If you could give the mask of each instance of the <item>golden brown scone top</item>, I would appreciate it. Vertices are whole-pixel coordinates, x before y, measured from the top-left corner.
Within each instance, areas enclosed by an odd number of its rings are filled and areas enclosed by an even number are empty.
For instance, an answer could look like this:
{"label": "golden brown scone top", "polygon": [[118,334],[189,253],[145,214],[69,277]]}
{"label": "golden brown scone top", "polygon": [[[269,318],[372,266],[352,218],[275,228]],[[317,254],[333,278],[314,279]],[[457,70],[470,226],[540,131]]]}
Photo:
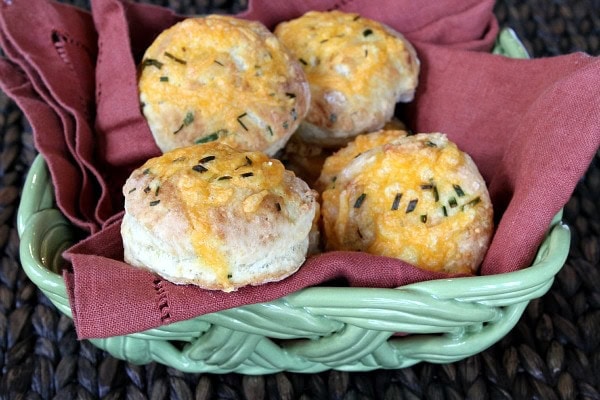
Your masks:
{"label": "golden brown scone top", "polygon": [[472,273],[476,271],[484,256],[492,234],[493,226],[493,210],[485,182],[470,157],[461,151],[442,134],[420,134],[402,138],[362,153],[343,168],[332,185],[323,192],[322,216],[328,250],[357,250],[401,259],[426,270],[459,273]]}
{"label": "golden brown scone top", "polygon": [[293,59],[275,36],[258,22],[248,21],[229,16],[212,15],[202,18],[188,18],[163,31],[146,51],[140,67],[139,86],[142,108],[158,146],[164,152],[178,147],[217,140],[243,150],[263,151],[271,156],[282,147],[307,112],[310,96],[306,78],[297,60]]}
{"label": "golden brown scone top", "polygon": [[383,130],[356,136],[352,142],[332,155],[326,158],[318,180],[315,187],[321,192],[326,188],[334,185],[337,177],[346,166],[355,158],[364,152],[371,149],[408,135],[408,132],[401,130]]}
{"label": "golden brown scone top", "polygon": [[311,88],[311,106],[305,122],[328,131],[332,137],[351,136],[380,129],[392,116],[395,102],[412,100],[418,81],[419,62],[413,47],[401,34],[378,22],[354,14],[337,11],[323,12],[311,11],[296,19],[279,24],[274,32],[302,64]]}
{"label": "golden brown scone top", "polygon": [[[165,241],[171,241],[175,238],[191,238],[195,254],[217,273],[224,288],[229,284],[227,275],[231,267],[227,252],[235,254],[235,249],[227,249],[226,239],[230,239],[252,225],[251,231],[239,235],[253,234],[257,236],[256,246],[269,246],[268,234],[274,225],[291,224],[302,214],[315,213],[316,194],[298,179],[279,162],[260,152],[241,152],[217,141],[176,149],[149,160],[131,174],[123,188],[126,212],[136,218],[141,225],[152,231]],[[258,234],[265,231],[264,238]]]}

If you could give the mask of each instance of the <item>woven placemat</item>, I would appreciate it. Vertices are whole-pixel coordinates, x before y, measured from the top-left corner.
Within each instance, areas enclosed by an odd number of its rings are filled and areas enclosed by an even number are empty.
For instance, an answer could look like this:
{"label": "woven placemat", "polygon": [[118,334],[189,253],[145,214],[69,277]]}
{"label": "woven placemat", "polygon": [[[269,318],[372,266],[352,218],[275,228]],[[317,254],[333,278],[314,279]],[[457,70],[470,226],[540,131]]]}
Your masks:
{"label": "woven placemat", "polygon": [[[86,341],[77,341],[71,320],[59,313],[48,300],[28,279],[19,266],[18,246],[19,242],[15,224],[16,211],[25,174],[35,155],[30,127],[16,105],[0,92],[0,295],[0,398],[50,399],[55,398],[212,399],[462,399],[600,399],[600,153],[595,159],[565,209],[564,219],[572,228],[573,241],[569,257],[548,294],[530,304],[517,326],[503,340],[482,353],[452,364],[440,365],[424,363],[406,369],[353,373],[332,371],[315,374],[281,373],[263,376],[192,374],[184,373],[156,364],[137,366],[113,358]],[[513,27],[533,57],[540,57],[582,51],[598,56],[600,49],[600,1],[501,0],[494,8],[502,26]],[[246,1],[206,0],[149,1],[169,7],[180,13],[237,12],[246,8]],[[68,2],[89,9],[89,1],[73,0]]]}

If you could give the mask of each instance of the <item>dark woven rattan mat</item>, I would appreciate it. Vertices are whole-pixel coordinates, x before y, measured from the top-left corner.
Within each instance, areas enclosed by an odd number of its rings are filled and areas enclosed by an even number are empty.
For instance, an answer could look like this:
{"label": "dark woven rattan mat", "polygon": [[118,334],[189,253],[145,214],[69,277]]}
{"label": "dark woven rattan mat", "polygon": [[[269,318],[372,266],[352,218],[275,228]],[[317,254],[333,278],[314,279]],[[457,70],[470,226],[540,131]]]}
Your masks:
{"label": "dark woven rattan mat", "polygon": [[[136,366],[115,359],[86,342],[77,342],[71,320],[58,312],[27,278],[19,266],[18,239],[15,224],[16,211],[25,174],[35,155],[30,127],[16,105],[0,92],[0,306],[0,397],[31,399],[71,398],[198,399],[419,399],[467,398],[480,399],[600,399],[600,154],[596,158],[565,209],[565,220],[573,228],[572,252],[550,291],[546,295],[530,304],[517,326],[501,341],[483,353],[452,364],[440,365],[424,363],[406,369],[363,373],[327,372],[312,375],[285,373],[263,376],[187,374],[156,364]],[[497,3],[496,12],[502,26],[510,26],[515,30],[533,56],[537,57],[583,51],[597,56],[600,51],[600,0],[502,0]],[[151,2],[171,7],[179,13],[236,12],[246,7],[246,1],[206,0],[165,0]],[[88,1],[75,0],[69,2],[88,8]]]}

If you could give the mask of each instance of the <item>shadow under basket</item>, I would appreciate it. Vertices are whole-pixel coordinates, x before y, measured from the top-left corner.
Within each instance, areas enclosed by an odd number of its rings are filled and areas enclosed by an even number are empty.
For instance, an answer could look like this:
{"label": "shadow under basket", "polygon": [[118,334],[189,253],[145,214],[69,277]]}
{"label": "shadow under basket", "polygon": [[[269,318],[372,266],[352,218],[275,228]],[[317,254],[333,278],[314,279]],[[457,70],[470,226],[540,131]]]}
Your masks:
{"label": "shadow under basket", "polygon": [[[394,289],[327,287],[316,287],[304,289],[272,302],[244,306],[205,315],[138,333],[102,339],[90,339],[92,343],[117,358],[137,364],[158,362],[184,372],[263,374],[281,371],[312,373],[332,369],[351,371],[404,368],[419,362],[450,363],[477,354],[497,342],[515,326],[530,301],[545,294],[568,256],[571,233],[558,214],[554,219],[532,265],[519,271],[497,275],[438,280],[417,283]],[[21,239],[20,254],[23,269],[34,284],[66,315],[72,316],[65,284],[59,271],[63,261],[62,252],[72,245],[75,239],[75,230],[55,206],[52,183],[44,160],[38,155],[29,171],[18,212],[18,228]],[[512,30],[504,29],[499,36],[493,53],[526,59],[527,53]]]}

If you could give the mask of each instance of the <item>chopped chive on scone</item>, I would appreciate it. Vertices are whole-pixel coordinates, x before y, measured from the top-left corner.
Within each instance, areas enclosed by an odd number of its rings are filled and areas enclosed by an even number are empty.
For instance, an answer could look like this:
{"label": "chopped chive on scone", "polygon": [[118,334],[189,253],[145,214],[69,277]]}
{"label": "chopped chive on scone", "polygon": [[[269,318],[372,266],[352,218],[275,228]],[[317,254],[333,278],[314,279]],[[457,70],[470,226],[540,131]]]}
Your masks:
{"label": "chopped chive on scone", "polygon": [[355,135],[381,129],[393,116],[397,102],[408,102],[412,100],[418,83],[420,64],[414,47],[404,36],[383,24],[356,14],[337,11],[322,12],[311,11],[298,18],[280,23],[275,30],[275,34],[301,64],[310,85],[311,101],[309,112],[299,128],[298,133],[304,140],[329,147],[339,146],[349,142]]}
{"label": "chopped chive on scone", "polygon": [[305,75],[298,60],[292,57],[276,37],[261,23],[220,15],[211,15],[200,18],[188,18],[163,31],[146,51],[141,62],[138,82],[142,109],[158,147],[164,152],[180,147],[214,141],[220,141],[242,150],[262,151],[272,156],[284,146],[307,112],[310,100],[310,94]]}
{"label": "chopped chive on scone", "polygon": [[398,258],[426,270],[453,273],[475,273],[483,259],[493,233],[493,209],[485,182],[471,158],[441,133],[407,136],[373,148],[359,154],[341,168],[336,162],[325,162],[324,173],[329,184],[322,194],[322,213],[326,250],[351,250]]}
{"label": "chopped chive on scone", "polygon": [[121,228],[125,261],[131,265],[148,269],[175,283],[196,285],[206,289],[229,291],[248,285],[256,285],[283,279],[296,271],[306,258],[318,208],[316,193],[279,162],[260,152],[241,152],[217,141],[177,149],[151,159],[133,172],[123,187],[125,199],[125,213]]}

